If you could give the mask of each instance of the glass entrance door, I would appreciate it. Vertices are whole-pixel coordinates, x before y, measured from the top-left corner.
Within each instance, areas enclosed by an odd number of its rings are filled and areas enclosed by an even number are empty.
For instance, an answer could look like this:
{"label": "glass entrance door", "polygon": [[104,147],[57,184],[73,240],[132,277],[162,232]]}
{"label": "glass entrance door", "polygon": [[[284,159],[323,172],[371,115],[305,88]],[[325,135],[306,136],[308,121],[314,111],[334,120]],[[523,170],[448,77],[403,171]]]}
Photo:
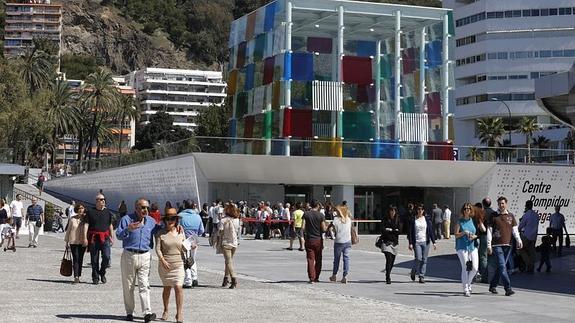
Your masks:
{"label": "glass entrance door", "polygon": [[[375,195],[373,191],[366,191],[359,194],[354,195],[354,215],[355,219],[362,220],[374,220],[374,197]],[[371,233],[372,230],[374,230],[375,226],[373,223],[360,222],[357,228],[360,233]]]}

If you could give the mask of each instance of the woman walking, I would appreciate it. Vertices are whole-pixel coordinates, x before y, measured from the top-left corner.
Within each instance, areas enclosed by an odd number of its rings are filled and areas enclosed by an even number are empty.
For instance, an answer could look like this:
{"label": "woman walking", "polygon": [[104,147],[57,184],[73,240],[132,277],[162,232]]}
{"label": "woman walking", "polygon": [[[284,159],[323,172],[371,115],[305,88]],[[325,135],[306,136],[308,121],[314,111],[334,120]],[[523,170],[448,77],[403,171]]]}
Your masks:
{"label": "woman walking", "polygon": [[155,238],[156,242],[155,250],[159,260],[158,268],[159,274],[163,284],[163,293],[162,295],[164,308],[162,317],[163,321],[168,319],[168,308],[171,289],[174,288],[176,301],[176,322],[183,322],[182,307],[183,309],[183,294],[184,268],[182,255],[183,253],[183,243],[186,239],[183,230],[178,230],[179,217],[175,208],[168,208],[165,214],[162,218],[164,228],[157,233]]}
{"label": "woman walking", "polygon": [[473,207],[470,203],[465,203],[461,209],[460,216],[455,227],[456,247],[456,251],[461,264],[461,277],[463,288],[464,296],[469,297],[471,296],[471,286],[476,273],[477,273],[479,261],[478,258],[478,251],[475,245],[475,240],[477,239],[476,228],[473,222],[472,218],[474,214]]}
{"label": "woman walking", "polygon": [[382,220],[382,231],[381,235],[382,239],[382,245],[381,249],[385,256],[386,262],[385,270],[386,272],[386,284],[391,284],[391,280],[390,276],[395,260],[397,254],[398,238],[399,234],[401,230],[401,226],[400,221],[397,210],[395,206],[390,206],[388,210],[387,214]]}
{"label": "woman walking", "polygon": [[337,279],[337,275],[339,268],[340,259],[343,253],[343,276],[341,282],[342,283],[346,284],[349,271],[349,264],[350,260],[349,255],[351,248],[351,238],[352,222],[351,215],[347,207],[348,206],[341,205],[334,208],[330,207],[330,213],[335,209],[332,227],[335,235],[334,248],[334,257],[332,275],[329,281],[335,282]]}
{"label": "woman walking", "polygon": [[234,255],[238,246],[238,239],[237,230],[239,227],[239,210],[235,205],[228,203],[224,209],[224,218],[218,223],[218,233],[217,248],[223,253],[225,261],[225,269],[224,278],[222,283],[222,287],[226,287],[231,282],[229,289],[233,289],[237,287],[237,282],[234,271],[233,260]]}
{"label": "woman walking", "polygon": [[88,244],[87,236],[88,226],[85,220],[85,206],[81,203],[76,203],[74,207],[75,215],[69,219],[64,239],[66,244],[66,248],[70,248],[72,254],[72,258],[74,279],[73,284],[78,284],[80,280],[84,255]]}
{"label": "woman walking", "polygon": [[[479,242],[478,252],[479,266],[479,270],[475,278],[475,282],[488,283],[488,266],[487,243],[487,225],[486,221],[485,212],[482,207],[481,203],[476,203],[473,208],[473,222],[475,226],[476,230],[476,234],[478,237],[475,241]],[[475,246],[477,247],[477,242],[475,242]]]}
{"label": "woman walking", "polygon": [[412,281],[415,281],[416,275],[419,277],[419,283],[425,283],[425,276],[429,251],[432,244],[434,249],[436,249],[434,230],[430,219],[425,216],[425,212],[423,204],[419,204],[416,209],[415,218],[411,224],[411,227],[409,237],[409,250],[413,250],[415,258],[410,277]]}

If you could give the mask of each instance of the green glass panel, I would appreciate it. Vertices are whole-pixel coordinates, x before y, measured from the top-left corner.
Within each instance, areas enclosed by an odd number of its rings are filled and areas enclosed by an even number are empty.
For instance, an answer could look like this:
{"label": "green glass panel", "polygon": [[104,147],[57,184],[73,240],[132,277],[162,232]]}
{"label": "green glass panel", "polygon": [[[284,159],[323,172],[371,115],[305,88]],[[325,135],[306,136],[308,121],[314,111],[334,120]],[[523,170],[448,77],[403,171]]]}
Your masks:
{"label": "green glass panel", "polygon": [[273,118],[272,111],[266,111],[264,115],[264,119],[263,136],[266,139],[271,139],[272,137],[272,126]]}
{"label": "green glass panel", "polygon": [[414,97],[405,97],[402,101],[401,99],[401,104],[402,112],[407,113],[411,113],[415,112],[415,101]]}
{"label": "green glass panel", "polygon": [[264,52],[266,48],[266,34],[259,34],[255,40],[255,45],[253,54],[253,58],[254,62],[258,62],[262,60],[264,55]]}
{"label": "green glass panel", "polygon": [[343,136],[344,140],[349,141],[353,140],[362,141],[368,141],[374,138],[373,114],[369,112],[349,112],[345,111],[341,113],[343,118],[342,124]]}
{"label": "green glass panel", "polygon": [[453,12],[451,11],[449,11],[447,15],[448,15],[448,34],[451,36],[455,36],[455,29],[453,16]]}
{"label": "green glass panel", "polygon": [[392,77],[393,61],[393,56],[390,54],[386,54],[388,55],[384,55],[381,57],[380,68],[380,75],[381,79],[389,79]]}

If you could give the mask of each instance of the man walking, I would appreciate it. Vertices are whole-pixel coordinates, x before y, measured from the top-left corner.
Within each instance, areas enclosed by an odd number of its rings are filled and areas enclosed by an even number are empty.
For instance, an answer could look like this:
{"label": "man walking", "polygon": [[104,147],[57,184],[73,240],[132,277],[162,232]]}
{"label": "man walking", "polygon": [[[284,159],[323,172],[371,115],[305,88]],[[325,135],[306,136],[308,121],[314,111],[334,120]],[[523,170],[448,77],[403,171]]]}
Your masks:
{"label": "man walking", "polygon": [[[557,252],[557,256],[562,257],[563,237],[563,229],[567,233],[565,222],[565,218],[563,214],[560,213],[560,206],[555,206],[555,213],[551,215],[549,227],[551,228],[552,240],[553,249]],[[557,240],[559,240],[559,247],[557,250]]]}
{"label": "man walking", "polygon": [[[88,237],[90,254],[91,258],[90,258],[92,269],[92,280],[93,284],[97,284],[101,281],[102,285],[106,283],[106,270],[110,264],[111,248],[113,241],[113,228],[112,223],[113,219],[112,214],[106,207],[106,202],[104,194],[96,194],[96,208],[87,210],[86,221],[88,224]],[[100,265],[100,255],[102,257],[102,261]]]}
{"label": "man walking", "polygon": [[32,203],[27,209],[26,216],[25,221],[26,219],[26,225],[29,230],[29,243],[28,248],[32,247],[37,248],[38,244],[38,236],[43,223],[44,223],[44,215],[43,208],[37,204],[37,198],[33,197],[31,201]]}
{"label": "man walking", "polygon": [[[191,200],[188,199],[183,202],[184,210],[179,214],[180,218],[180,224],[184,230],[186,238],[192,237],[197,241],[198,237],[204,234],[204,228],[202,220],[196,208],[196,204]],[[183,287],[186,288],[190,288],[198,286],[198,277],[196,255],[197,247],[189,251],[187,256],[194,259],[193,264],[190,268],[185,267],[185,275]]]}
{"label": "man walking", "polygon": [[450,227],[451,213],[452,213],[448,206],[449,205],[444,205],[443,208],[443,212],[442,216],[443,222],[444,238],[446,239],[450,239]]}
{"label": "man walking", "polygon": [[127,316],[125,320],[132,321],[135,306],[134,293],[136,278],[138,284],[139,294],[142,310],[144,317],[144,322],[149,322],[156,319],[156,314],[151,311],[150,298],[150,288],[148,279],[150,270],[150,264],[151,260],[150,251],[153,245],[153,236],[159,228],[154,219],[148,215],[149,205],[147,199],[139,198],[135,204],[135,213],[127,215],[121,218],[119,225],[116,231],[117,238],[122,241],[123,252],[121,258],[121,270],[124,304]]}
{"label": "man walking", "polygon": [[323,244],[322,233],[326,231],[326,227],[325,218],[323,214],[319,212],[319,204],[317,200],[313,199],[311,202],[311,210],[304,213],[303,217],[302,230],[304,233],[307,264],[307,271],[310,285],[315,282],[319,282],[319,277],[321,273],[322,265],[322,256]]}
{"label": "man walking", "polygon": [[16,198],[16,199],[11,202],[10,205],[10,214],[13,219],[13,223],[15,227],[16,231],[16,236],[14,238],[19,239],[19,231],[22,225],[22,221],[23,215],[22,211],[23,209],[23,204],[21,200],[21,195],[17,193]]}
{"label": "man walking", "polygon": [[518,226],[514,216],[507,209],[507,199],[503,196],[498,198],[498,211],[497,215],[493,217],[488,225],[487,236],[487,247],[491,262],[496,266],[495,272],[490,282],[489,291],[494,294],[498,294],[496,288],[501,277],[505,290],[505,295],[510,296],[515,293],[511,288],[511,284],[509,276],[507,272],[507,263],[511,250],[511,241],[513,237],[516,241],[518,250],[522,248],[522,243],[519,235]]}
{"label": "man walking", "polygon": [[523,216],[520,221],[519,228],[521,238],[523,246],[523,250],[521,256],[526,265],[526,273],[530,274],[534,274],[534,266],[536,254],[536,250],[535,249],[537,238],[539,222],[539,216],[533,209],[533,200],[527,200],[525,204],[526,213]]}
{"label": "man walking", "polygon": [[441,239],[442,235],[443,217],[443,213],[436,203],[433,204],[432,215],[432,220],[434,233],[436,237],[436,239]]}

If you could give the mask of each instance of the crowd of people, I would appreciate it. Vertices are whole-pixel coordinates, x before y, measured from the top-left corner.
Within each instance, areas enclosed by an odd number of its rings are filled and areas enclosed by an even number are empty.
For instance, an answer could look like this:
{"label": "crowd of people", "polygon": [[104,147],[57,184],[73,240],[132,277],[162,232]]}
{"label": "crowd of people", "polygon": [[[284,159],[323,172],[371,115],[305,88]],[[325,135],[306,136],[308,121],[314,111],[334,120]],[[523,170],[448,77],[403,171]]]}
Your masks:
{"label": "crowd of people", "polygon": [[[354,218],[345,201],[338,205],[312,200],[308,203],[278,203],[274,205],[263,201],[250,207],[245,201],[215,201],[211,205],[203,204],[201,208],[192,200],[185,200],[175,205],[167,201],[164,209],[142,197],[134,202],[134,213],[129,213],[125,200],[119,205],[120,217],[116,222],[112,213],[106,206],[106,197],[100,192],[95,196],[95,208],[89,208],[81,203],[74,203],[65,211],[68,218],[64,239],[66,246],[71,251],[73,263],[73,284],[80,283],[84,253],[90,252],[91,280],[93,284],[107,284],[106,274],[111,262],[111,247],[117,239],[121,241],[123,250],[120,263],[126,319],[132,321],[135,308],[134,292],[137,287],[145,323],[157,319],[150,306],[149,278],[153,250],[159,263],[157,269],[163,285],[163,307],[162,319],[167,320],[170,295],[174,289],[176,308],[176,322],[183,322],[183,289],[199,286],[196,253],[200,237],[209,237],[209,242],[224,259],[224,276],[221,287],[238,288],[238,282],[234,267],[234,257],[243,235],[253,234],[256,240],[277,237],[290,240],[287,250],[292,250],[297,239],[300,251],[306,252],[308,283],[315,284],[320,278],[325,238],[334,240],[331,282],[337,282],[341,262],[344,268],[339,282],[346,284],[349,280],[352,244],[357,243],[357,234],[352,223]],[[535,271],[536,251],[540,252],[539,272],[544,265],[547,272],[551,271],[550,255],[554,251],[561,257],[563,233],[567,234],[564,217],[558,205],[550,220],[549,228],[537,247],[539,219],[530,200],[525,202],[525,212],[520,219],[508,211],[508,199],[499,196],[496,209],[492,209],[490,197],[478,204],[464,203],[454,218],[447,204],[440,208],[435,203],[428,213],[422,203],[409,203],[404,210],[390,204],[381,219],[381,234],[375,244],[385,256],[386,284],[392,284],[391,276],[400,243],[399,236],[405,233],[409,250],[413,251],[414,259],[410,274],[410,280],[425,283],[428,256],[432,249],[436,250],[436,239],[455,237],[455,249],[461,265],[461,282],[464,296],[471,296],[473,282],[489,283],[489,292],[497,294],[497,286],[502,283],[507,297],[513,295],[510,278],[519,261],[523,263],[522,270],[529,274]],[[14,239],[18,239],[23,217],[29,228],[29,248],[38,247],[38,232],[44,219],[44,211],[34,198],[24,214],[21,195],[8,205],[0,199],[0,229],[3,245],[5,241],[14,249]]]}

